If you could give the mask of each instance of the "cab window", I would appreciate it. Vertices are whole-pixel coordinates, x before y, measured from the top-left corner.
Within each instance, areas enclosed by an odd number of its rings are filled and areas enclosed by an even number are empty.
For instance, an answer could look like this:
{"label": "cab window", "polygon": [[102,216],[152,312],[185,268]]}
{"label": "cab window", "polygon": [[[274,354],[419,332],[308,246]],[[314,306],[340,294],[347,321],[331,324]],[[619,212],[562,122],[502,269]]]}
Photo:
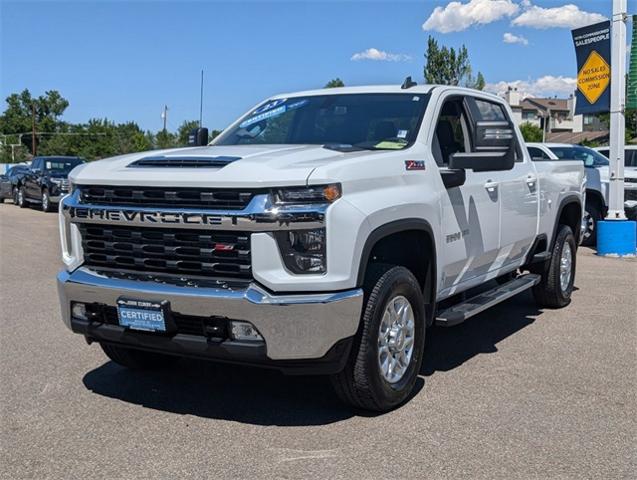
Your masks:
{"label": "cab window", "polygon": [[470,151],[469,137],[467,119],[464,109],[462,97],[455,97],[445,101],[439,115],[434,136],[432,148],[434,157],[438,165],[445,166],[449,164],[449,160],[452,155],[456,153],[462,153]]}

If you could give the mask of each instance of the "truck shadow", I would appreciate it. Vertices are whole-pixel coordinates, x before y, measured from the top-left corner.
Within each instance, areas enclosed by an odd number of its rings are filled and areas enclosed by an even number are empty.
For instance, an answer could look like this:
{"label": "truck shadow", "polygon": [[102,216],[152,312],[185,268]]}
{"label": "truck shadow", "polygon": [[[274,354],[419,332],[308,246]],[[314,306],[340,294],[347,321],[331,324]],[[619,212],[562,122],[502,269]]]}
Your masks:
{"label": "truck shadow", "polygon": [[428,330],[428,335],[423,363],[420,374],[426,377],[432,375],[437,371],[448,371],[460,366],[477,355],[498,352],[497,344],[504,339],[516,333],[534,322],[537,316],[541,314],[541,310],[537,306],[529,290],[467,320],[462,324],[451,328],[437,327]]}
{"label": "truck shadow", "polygon": [[[323,425],[337,422],[359,415],[372,417],[376,415],[350,409],[340,403],[326,377],[307,377],[285,376],[276,371],[186,359],[171,369],[159,372],[138,372],[125,369],[110,361],[86,374],[82,380],[86,388],[99,395],[150,408],[174,413],[260,425],[294,426],[307,425]],[[438,371],[450,371],[479,354],[497,352],[497,343],[532,323],[539,312],[530,295],[522,294],[454,328],[434,328],[430,330],[421,375],[427,377]],[[420,376],[410,399],[418,395],[426,382]]]}

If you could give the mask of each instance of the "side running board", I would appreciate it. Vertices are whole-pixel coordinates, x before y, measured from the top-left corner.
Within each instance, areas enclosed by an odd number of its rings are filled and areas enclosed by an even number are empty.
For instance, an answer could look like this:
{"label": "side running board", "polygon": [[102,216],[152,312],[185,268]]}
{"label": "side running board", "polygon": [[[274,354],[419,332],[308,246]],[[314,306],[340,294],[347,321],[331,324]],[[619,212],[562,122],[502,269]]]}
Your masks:
{"label": "side running board", "polygon": [[471,317],[538,284],[541,280],[541,276],[536,274],[526,274],[496,287],[439,312],[436,317],[436,325],[443,326],[454,326],[459,324]]}

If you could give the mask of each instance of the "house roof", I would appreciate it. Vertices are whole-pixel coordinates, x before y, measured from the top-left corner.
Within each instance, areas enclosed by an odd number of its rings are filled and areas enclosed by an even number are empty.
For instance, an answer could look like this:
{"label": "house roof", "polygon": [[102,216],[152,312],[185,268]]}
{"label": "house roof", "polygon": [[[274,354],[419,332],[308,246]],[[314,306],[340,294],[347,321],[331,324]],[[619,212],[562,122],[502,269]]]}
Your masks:
{"label": "house roof", "polygon": [[564,99],[548,98],[534,98],[526,97],[521,103],[521,107],[526,110],[540,110],[545,111],[549,110],[556,111],[569,111],[568,100]]}
{"label": "house roof", "polygon": [[577,133],[569,131],[561,132],[547,132],[546,137],[546,142],[558,143],[579,144],[584,141],[602,141],[609,138],[609,130],[604,130],[602,131],[591,131],[577,132]]}

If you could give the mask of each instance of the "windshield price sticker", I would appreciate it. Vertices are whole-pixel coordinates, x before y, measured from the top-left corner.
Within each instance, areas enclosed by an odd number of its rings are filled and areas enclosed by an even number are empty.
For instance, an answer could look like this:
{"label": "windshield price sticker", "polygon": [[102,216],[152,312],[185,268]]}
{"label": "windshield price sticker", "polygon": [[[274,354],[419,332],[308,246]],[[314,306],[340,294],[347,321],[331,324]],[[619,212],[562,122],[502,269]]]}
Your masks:
{"label": "windshield price sticker", "polygon": [[307,104],[308,100],[304,99],[287,105],[285,103],[288,99],[275,100],[277,101],[270,102],[263,106],[256,109],[251,117],[240,123],[239,127],[244,128],[267,119],[279,116],[288,111],[299,108]]}

